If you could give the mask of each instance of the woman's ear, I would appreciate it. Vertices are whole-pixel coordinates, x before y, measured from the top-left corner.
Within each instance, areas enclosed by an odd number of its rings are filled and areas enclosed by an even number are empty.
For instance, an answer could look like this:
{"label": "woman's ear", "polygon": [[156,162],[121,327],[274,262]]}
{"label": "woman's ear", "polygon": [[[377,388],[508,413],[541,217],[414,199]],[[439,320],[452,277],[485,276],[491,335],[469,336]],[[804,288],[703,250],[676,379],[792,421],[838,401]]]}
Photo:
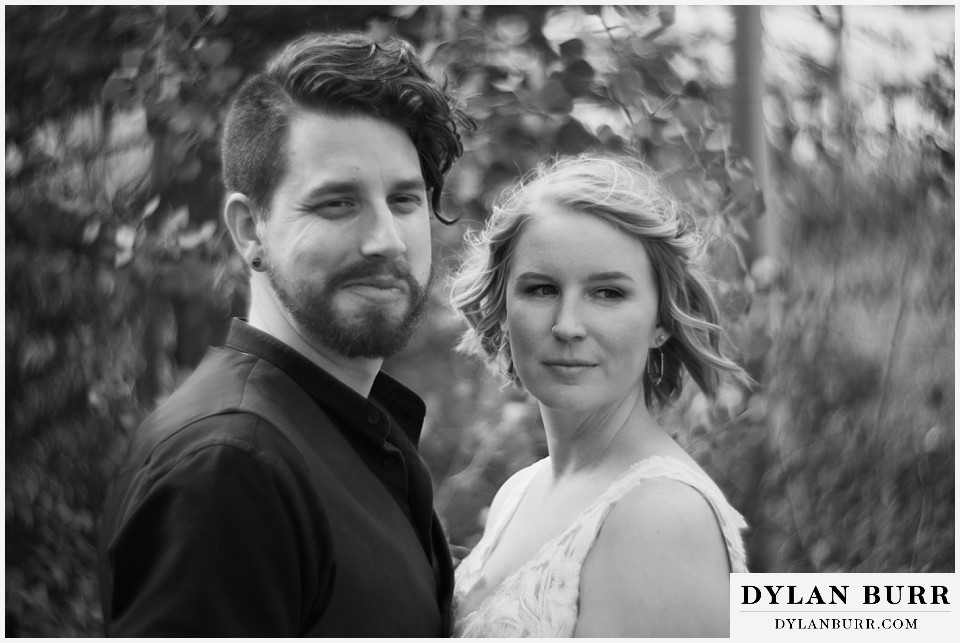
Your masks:
{"label": "woman's ear", "polygon": [[671,333],[670,333],[663,328],[663,326],[658,326],[654,328],[654,339],[651,345],[656,348],[662,347],[665,342],[671,337]]}
{"label": "woman's ear", "polygon": [[247,196],[241,193],[234,192],[228,195],[224,207],[224,219],[238,252],[249,265],[256,258],[262,257],[263,252],[255,212],[255,208]]}

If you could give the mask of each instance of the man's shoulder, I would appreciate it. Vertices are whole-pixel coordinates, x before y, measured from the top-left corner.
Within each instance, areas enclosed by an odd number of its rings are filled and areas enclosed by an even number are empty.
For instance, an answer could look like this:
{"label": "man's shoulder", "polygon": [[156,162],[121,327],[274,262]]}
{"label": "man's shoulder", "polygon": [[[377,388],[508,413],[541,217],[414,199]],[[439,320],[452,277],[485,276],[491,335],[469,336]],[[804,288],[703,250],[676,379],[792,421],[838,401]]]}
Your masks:
{"label": "man's shoulder", "polygon": [[[171,395],[146,417],[134,434],[127,465],[136,467],[148,461],[175,459],[200,449],[226,447],[244,450],[254,456],[275,453],[285,456],[295,455],[297,449],[277,426],[284,419],[263,410],[271,404],[281,407],[284,394],[297,391],[297,386],[278,369],[254,356],[231,349],[212,349],[197,368]],[[257,370],[268,374],[251,375]]]}

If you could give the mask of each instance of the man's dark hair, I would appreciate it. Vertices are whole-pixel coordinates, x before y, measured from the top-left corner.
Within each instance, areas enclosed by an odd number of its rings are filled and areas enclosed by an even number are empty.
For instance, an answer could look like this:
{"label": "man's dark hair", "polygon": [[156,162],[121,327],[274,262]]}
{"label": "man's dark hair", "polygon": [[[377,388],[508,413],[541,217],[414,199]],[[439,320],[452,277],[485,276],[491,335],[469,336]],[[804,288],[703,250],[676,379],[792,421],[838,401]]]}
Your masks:
{"label": "man's dark hair", "polygon": [[293,41],[269,61],[265,70],[247,80],[240,89],[227,115],[222,142],[222,168],[226,191],[246,194],[259,212],[266,214],[274,191],[285,170],[287,133],[291,117],[299,112],[314,111],[339,116],[366,116],[383,119],[400,127],[409,135],[417,151],[424,180],[432,193],[432,205],[438,219],[450,223],[440,215],[440,199],[445,176],[463,151],[459,131],[474,128],[474,121],[459,108],[444,84],[431,78],[415,50],[407,43],[397,40],[379,44],[361,33],[338,34],[310,34]]}

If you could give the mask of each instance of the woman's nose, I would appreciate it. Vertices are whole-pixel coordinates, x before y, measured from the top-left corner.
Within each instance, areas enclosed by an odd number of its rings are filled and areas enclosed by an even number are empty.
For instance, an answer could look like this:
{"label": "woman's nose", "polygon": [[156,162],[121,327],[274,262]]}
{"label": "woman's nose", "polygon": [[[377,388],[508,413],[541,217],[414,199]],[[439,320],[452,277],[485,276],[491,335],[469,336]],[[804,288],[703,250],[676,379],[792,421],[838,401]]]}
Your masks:
{"label": "woman's nose", "polygon": [[562,302],[556,318],[555,323],[551,330],[552,334],[558,339],[564,341],[573,341],[584,338],[586,334],[585,328],[575,303],[571,302]]}

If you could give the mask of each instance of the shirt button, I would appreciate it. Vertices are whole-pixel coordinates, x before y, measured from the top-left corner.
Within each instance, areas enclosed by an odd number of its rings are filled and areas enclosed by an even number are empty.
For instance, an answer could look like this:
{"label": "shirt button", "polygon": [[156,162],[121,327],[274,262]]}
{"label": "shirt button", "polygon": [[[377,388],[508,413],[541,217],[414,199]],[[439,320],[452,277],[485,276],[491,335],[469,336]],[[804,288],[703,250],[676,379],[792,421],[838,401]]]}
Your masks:
{"label": "shirt button", "polygon": [[371,410],[368,414],[367,419],[368,423],[372,424],[376,424],[380,421],[381,417],[380,413],[376,410]]}

